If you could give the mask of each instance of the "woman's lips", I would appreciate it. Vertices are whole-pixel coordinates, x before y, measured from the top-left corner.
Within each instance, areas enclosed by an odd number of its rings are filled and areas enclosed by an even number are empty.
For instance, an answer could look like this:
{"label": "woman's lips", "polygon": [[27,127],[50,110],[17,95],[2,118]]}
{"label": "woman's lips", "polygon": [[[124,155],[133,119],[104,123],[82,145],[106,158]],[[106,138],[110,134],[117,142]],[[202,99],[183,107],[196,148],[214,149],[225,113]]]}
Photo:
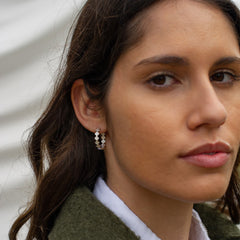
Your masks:
{"label": "woman's lips", "polygon": [[230,155],[232,151],[230,145],[222,142],[218,142],[216,143],[208,143],[195,148],[191,150],[186,153],[180,155],[180,158],[190,163],[201,167],[208,168],[217,168],[222,166],[226,164],[226,162],[230,159]]}

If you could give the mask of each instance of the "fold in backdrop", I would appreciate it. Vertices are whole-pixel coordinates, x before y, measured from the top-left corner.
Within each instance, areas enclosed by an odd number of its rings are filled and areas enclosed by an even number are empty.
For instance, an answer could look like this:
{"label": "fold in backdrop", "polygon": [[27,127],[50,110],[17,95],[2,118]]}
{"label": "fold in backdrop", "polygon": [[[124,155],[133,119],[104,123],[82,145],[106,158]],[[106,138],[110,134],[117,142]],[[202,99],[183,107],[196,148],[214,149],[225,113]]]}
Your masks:
{"label": "fold in backdrop", "polygon": [[[20,207],[25,205],[32,194],[34,181],[31,169],[24,151],[23,144],[27,137],[28,130],[34,123],[42,111],[48,100],[48,92],[52,85],[63,49],[66,37],[73,21],[83,3],[83,0],[53,0],[49,1],[45,0],[0,0],[0,240],[7,240],[10,226],[17,215]],[[19,239],[25,239],[25,230],[20,233]]]}
{"label": "fold in backdrop", "polygon": [[[24,150],[23,144],[27,137],[28,130],[34,123],[44,108],[48,99],[48,92],[56,75],[56,72],[67,34],[74,18],[85,0],[53,0],[49,1],[45,0],[0,0],[0,240],[8,240],[7,234],[11,225],[17,214],[20,207],[25,205],[32,194],[34,187],[33,175]],[[19,238],[21,240],[25,239],[26,229],[21,232]],[[240,0],[234,1],[240,6]]]}

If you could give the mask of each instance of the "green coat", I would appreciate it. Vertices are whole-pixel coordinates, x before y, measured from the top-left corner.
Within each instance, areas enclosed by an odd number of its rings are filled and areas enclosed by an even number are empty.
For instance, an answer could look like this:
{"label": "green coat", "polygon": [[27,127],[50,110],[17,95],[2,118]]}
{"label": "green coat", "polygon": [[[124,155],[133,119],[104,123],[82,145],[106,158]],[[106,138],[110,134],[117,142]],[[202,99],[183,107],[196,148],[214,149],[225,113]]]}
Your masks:
{"label": "green coat", "polygon": [[[87,188],[83,187],[77,189],[67,200],[61,210],[56,220],[53,228],[49,236],[49,240],[135,240],[139,239],[122,221],[109,210],[99,202]],[[195,208],[198,212],[202,220],[208,231],[211,240],[240,240],[240,230],[226,218],[215,210],[205,205],[197,205]]]}

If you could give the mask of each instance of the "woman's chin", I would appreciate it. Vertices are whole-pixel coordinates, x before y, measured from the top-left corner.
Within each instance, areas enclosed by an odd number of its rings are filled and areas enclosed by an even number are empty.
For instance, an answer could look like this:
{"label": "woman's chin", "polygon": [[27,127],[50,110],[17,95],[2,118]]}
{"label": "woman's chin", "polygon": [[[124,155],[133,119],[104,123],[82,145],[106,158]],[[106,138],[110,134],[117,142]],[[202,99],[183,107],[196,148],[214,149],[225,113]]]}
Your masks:
{"label": "woman's chin", "polygon": [[222,186],[221,186],[218,188],[210,189],[212,188],[204,189],[204,190],[202,189],[198,191],[192,192],[186,199],[187,202],[198,203],[210,201],[215,201],[223,197],[227,189]]}

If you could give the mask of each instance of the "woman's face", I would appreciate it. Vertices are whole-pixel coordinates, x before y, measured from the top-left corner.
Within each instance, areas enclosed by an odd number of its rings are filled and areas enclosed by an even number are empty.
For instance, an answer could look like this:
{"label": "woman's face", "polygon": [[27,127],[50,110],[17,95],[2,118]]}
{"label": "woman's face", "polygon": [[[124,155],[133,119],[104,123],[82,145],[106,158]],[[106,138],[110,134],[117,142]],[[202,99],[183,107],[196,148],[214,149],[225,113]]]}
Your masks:
{"label": "woman's face", "polygon": [[146,11],[142,21],[144,21],[144,36],[138,44],[123,54],[117,62],[113,71],[110,88],[106,100],[107,144],[105,152],[107,162],[108,174],[107,180],[110,187],[119,194],[125,195],[135,192],[147,192],[173,199],[188,202],[195,202],[215,199],[221,197],[227,188],[238,151],[240,138],[240,58],[238,42],[232,26],[222,12],[209,5],[189,0],[159,2]]}

